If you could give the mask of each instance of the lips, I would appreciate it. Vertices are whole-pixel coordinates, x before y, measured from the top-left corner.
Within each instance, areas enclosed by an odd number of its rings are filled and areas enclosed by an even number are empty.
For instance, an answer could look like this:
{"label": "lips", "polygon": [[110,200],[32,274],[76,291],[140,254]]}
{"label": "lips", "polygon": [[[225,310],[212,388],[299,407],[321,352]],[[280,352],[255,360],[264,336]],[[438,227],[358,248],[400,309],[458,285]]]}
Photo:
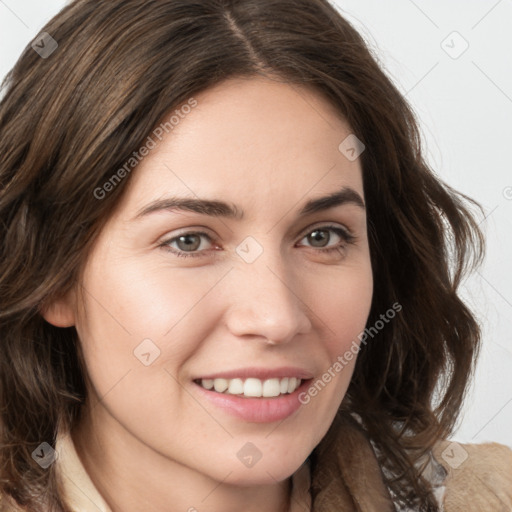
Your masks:
{"label": "lips", "polygon": [[302,367],[283,366],[274,368],[264,367],[246,367],[198,376],[193,379],[194,384],[198,394],[212,404],[227,414],[248,422],[265,423],[283,420],[298,411],[302,405],[298,397],[308,387],[315,374]]}
{"label": "lips", "polygon": [[307,407],[300,401],[299,396],[306,391],[310,384],[311,378],[302,382],[293,392],[279,395],[274,397],[249,397],[242,395],[234,395],[206,389],[196,382],[194,384],[194,388],[200,401],[205,400],[210,403],[220,411],[225,414],[246,422],[257,423],[269,423],[286,419],[293,416],[302,407]]}

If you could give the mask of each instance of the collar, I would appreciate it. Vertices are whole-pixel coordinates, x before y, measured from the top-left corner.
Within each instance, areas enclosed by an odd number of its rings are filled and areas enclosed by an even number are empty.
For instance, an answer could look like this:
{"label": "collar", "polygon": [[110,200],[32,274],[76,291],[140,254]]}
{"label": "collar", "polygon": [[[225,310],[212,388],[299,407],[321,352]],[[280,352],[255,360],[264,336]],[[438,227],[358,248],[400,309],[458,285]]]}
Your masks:
{"label": "collar", "polygon": [[57,457],[55,462],[57,477],[60,483],[66,504],[75,512],[113,512],[107,504],[93,483],[80,460],[70,433],[62,434],[57,435],[56,447]]}

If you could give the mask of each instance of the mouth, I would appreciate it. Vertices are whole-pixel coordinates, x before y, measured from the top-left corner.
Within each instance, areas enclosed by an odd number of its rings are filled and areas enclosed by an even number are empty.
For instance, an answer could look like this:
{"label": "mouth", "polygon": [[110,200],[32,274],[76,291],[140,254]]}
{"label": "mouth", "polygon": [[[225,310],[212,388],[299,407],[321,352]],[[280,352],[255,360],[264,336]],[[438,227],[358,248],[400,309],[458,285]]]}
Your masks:
{"label": "mouth", "polygon": [[256,423],[270,423],[284,420],[290,418],[293,422],[293,416],[305,405],[300,399],[301,395],[307,391],[313,378],[302,379],[295,377],[274,377],[266,379],[260,379],[252,377],[242,378],[234,378],[194,379],[193,381],[199,400],[205,400],[220,411],[245,422]]}
{"label": "mouth", "polygon": [[241,367],[208,374],[198,375],[192,378],[194,388],[194,392],[201,401],[206,401],[223,413],[251,423],[267,423],[284,420],[290,416],[291,420],[304,404],[301,400],[302,394],[307,391],[314,377],[315,373],[301,366],[281,366],[277,367],[269,364],[268,366],[250,367]]}
{"label": "mouth", "polygon": [[222,394],[250,398],[273,398],[294,393],[301,385],[304,381],[309,379],[302,379],[295,377],[287,377],[277,378],[266,379],[250,378],[236,378],[228,379],[224,378],[206,379],[195,379],[194,382],[203,388],[207,390]]}

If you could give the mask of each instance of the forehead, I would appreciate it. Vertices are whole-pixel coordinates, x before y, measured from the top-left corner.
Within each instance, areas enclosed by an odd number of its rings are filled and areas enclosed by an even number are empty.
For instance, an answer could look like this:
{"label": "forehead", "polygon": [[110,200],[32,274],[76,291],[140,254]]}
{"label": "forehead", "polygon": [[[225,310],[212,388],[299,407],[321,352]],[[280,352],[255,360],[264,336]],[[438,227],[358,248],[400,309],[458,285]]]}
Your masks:
{"label": "forehead", "polygon": [[[168,193],[189,197],[220,199],[243,206],[244,210],[269,208],[270,203],[292,201],[338,191],[343,187],[350,187],[363,195],[362,178],[359,160],[351,161],[339,150],[340,143],[352,133],[350,127],[332,105],[320,94],[310,88],[257,77],[231,79],[194,96],[195,106],[174,117],[172,129],[165,132],[154,148],[139,164],[134,171],[124,199],[125,206],[131,210],[142,208],[147,202]],[[162,123],[175,114],[175,110],[162,118]]]}

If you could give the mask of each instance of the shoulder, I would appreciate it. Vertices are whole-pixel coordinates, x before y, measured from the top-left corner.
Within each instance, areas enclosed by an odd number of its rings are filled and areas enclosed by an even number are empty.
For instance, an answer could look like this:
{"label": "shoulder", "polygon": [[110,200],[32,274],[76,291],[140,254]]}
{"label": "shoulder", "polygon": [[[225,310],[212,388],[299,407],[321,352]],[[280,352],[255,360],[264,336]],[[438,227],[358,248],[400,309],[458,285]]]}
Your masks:
{"label": "shoulder", "polygon": [[512,511],[512,449],[507,446],[498,443],[464,444],[446,440],[438,443],[434,449],[434,457],[443,466],[447,473],[444,483],[445,487],[443,502],[445,512],[480,512],[484,510],[495,511]]}

